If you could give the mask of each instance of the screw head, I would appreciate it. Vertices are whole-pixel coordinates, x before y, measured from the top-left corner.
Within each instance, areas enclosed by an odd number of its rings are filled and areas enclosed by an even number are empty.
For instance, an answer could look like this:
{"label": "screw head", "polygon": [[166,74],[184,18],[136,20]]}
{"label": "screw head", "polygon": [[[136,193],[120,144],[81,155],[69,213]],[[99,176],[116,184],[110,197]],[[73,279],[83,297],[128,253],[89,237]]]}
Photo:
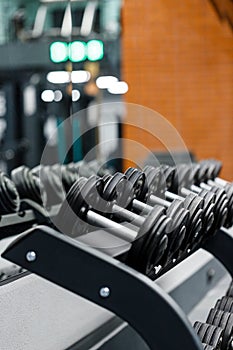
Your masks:
{"label": "screw head", "polygon": [[28,251],[26,254],[26,259],[28,262],[32,262],[35,261],[37,256],[36,257],[36,252],[34,251]]}
{"label": "screw head", "polygon": [[102,287],[99,292],[99,293],[102,298],[106,298],[109,297],[110,293],[110,291],[109,287],[105,286],[106,287]]}
{"label": "screw head", "polygon": [[216,274],[216,272],[213,268],[209,268],[211,269],[208,269],[207,274],[207,282],[210,282],[208,283],[212,282],[212,281]]}

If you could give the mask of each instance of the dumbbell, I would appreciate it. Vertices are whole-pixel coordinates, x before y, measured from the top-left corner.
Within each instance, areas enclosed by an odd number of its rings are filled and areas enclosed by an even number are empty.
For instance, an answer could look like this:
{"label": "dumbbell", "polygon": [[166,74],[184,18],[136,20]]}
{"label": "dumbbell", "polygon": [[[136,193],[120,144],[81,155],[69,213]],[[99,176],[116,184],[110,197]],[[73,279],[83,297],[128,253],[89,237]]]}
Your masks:
{"label": "dumbbell", "polygon": [[56,166],[51,166],[39,165],[31,170],[31,173],[39,178],[39,181],[42,183],[43,189],[46,193],[47,198],[46,205],[47,206],[49,206],[61,203],[64,200],[65,196],[62,184],[62,177],[60,173],[60,166],[54,167]]}
{"label": "dumbbell", "polygon": [[[144,198],[144,202],[145,201],[151,205],[141,203],[138,199],[133,201],[133,208],[141,212],[147,213],[151,211],[152,206],[157,204],[162,205],[166,208],[170,208],[172,203],[154,195],[153,193],[156,192],[157,193],[160,188],[164,186],[163,181],[161,186],[161,181],[162,175],[159,169],[154,168],[154,173],[150,172],[150,174],[147,173],[147,177],[146,186],[142,183],[137,184],[137,178],[144,174],[139,169],[129,168],[125,173],[128,180],[135,184],[138,188],[135,189],[136,196],[140,199]],[[190,217],[187,223],[186,230],[186,235],[182,243],[181,248],[182,251],[187,249],[192,246],[197,239],[198,234],[202,227],[201,214],[202,216],[202,209],[204,205],[204,200],[196,195],[191,194],[181,201],[179,199],[176,204],[184,207],[184,209],[189,211]]]}
{"label": "dumbbell", "polygon": [[[57,217],[57,227],[63,232],[67,232],[67,227],[73,235],[72,229],[77,225],[79,231],[81,228],[79,219],[91,225],[103,228],[126,241],[132,243],[131,248],[128,254],[127,263],[142,272],[147,274],[151,272],[163,255],[167,247],[168,239],[166,232],[171,224],[171,219],[166,216],[164,208],[158,207],[158,211],[153,213],[153,215],[148,215],[143,225],[138,229],[134,230],[113,221],[101,215],[93,210],[95,208],[97,209],[101,206],[106,205],[106,211],[109,206],[108,202],[104,203],[99,194],[103,192],[103,179],[93,176],[88,179],[80,178],[73,184],[66,196],[66,200],[62,204]],[[137,259],[131,257],[131,249],[133,249],[133,256],[138,251]]]}
{"label": "dumbbell", "polygon": [[233,313],[233,297],[227,296],[225,296],[220,299],[218,299],[214,308],[227,312]]}
{"label": "dumbbell", "polygon": [[[135,200],[134,197],[135,194],[134,187],[138,187],[135,183],[131,183],[123,173],[116,173],[113,175],[108,175],[103,177],[104,184],[104,188],[101,195],[105,201],[112,203],[110,211],[103,213],[103,209],[101,213],[106,215],[112,218],[113,217],[121,220],[130,222],[134,225],[139,226],[143,225],[146,219],[144,216],[141,216],[127,209],[132,207]],[[163,257],[162,265],[165,265],[168,261],[172,259],[174,255],[179,248],[185,236],[186,230],[186,225],[189,218],[189,212],[183,208],[182,203],[175,201],[166,212],[166,215],[172,219],[172,224],[169,231],[167,231],[168,239],[168,245],[166,253]],[[143,189],[142,183],[146,182],[144,173],[136,179],[140,182],[140,188]],[[149,214],[153,215],[154,210],[156,213],[158,205],[154,207],[151,207]],[[146,204],[141,201],[141,205],[143,206]],[[99,208],[100,212],[101,208]]]}
{"label": "dumbbell", "polygon": [[[129,186],[131,182],[126,181],[126,177],[121,173],[117,173],[112,176],[110,175],[106,175],[102,178],[105,182],[104,190],[101,196],[107,201],[112,203],[110,213],[111,212],[110,218],[115,217],[131,222],[136,226],[140,226],[144,224],[145,218],[136,214],[129,210],[124,209],[123,207],[129,206],[130,201],[134,201],[132,194],[132,186]],[[169,237],[166,257],[164,253],[163,261],[163,265],[167,262],[169,257],[171,259],[174,254],[179,248],[182,241],[185,235],[186,229],[185,225],[188,219],[189,214],[188,211],[183,208],[181,202],[174,201],[173,205],[167,211],[167,216],[175,220],[176,219],[175,225],[172,225],[170,232],[166,232]],[[143,182],[145,182],[145,176],[144,174],[136,180]],[[102,212],[100,206],[97,210],[103,214],[110,214],[109,211],[104,213],[103,211],[106,210],[106,206]],[[153,209],[155,208],[151,207],[151,215],[153,215]],[[113,203],[114,199],[118,203]],[[145,205],[142,202],[141,205]],[[158,211],[158,208],[154,209]],[[117,195],[117,200],[115,198]],[[131,253],[132,256],[132,250]]]}
{"label": "dumbbell", "polygon": [[233,349],[231,346],[233,345],[233,313],[225,312],[221,310],[215,309],[211,309],[209,313],[207,318],[206,323],[219,327],[223,329],[222,340],[222,349],[227,350]]}
{"label": "dumbbell", "polygon": [[32,200],[40,204],[46,203],[47,196],[45,191],[43,185],[40,180],[37,176],[33,174],[29,168],[25,166],[21,166],[11,171],[11,178],[15,185],[18,191],[19,195],[21,199],[27,198]]}
{"label": "dumbbell", "polygon": [[219,327],[205,323],[199,322],[198,321],[194,323],[193,327],[200,339],[202,343],[206,344],[210,346],[215,350],[228,350],[222,348],[222,343],[223,329]]}
{"label": "dumbbell", "polygon": [[99,162],[95,160],[88,162],[87,162],[83,160],[82,161],[76,162],[77,163],[72,162],[66,165],[67,169],[74,174],[78,174],[79,176],[88,178],[93,175],[103,176],[107,173],[109,173],[109,170],[108,170],[101,165],[100,164]]}
{"label": "dumbbell", "polygon": [[203,350],[215,350],[214,347],[213,347],[210,345],[203,343],[202,342]]}
{"label": "dumbbell", "polygon": [[[199,164],[195,164],[191,166],[185,164],[181,164],[177,166],[176,171],[178,173],[177,177],[179,178],[180,183],[180,187],[179,191],[181,195],[187,195],[193,192],[204,198],[207,205],[205,207],[208,211],[210,204],[214,205],[213,209],[214,215],[214,220],[210,231],[207,229],[209,235],[215,233],[226,221],[228,210],[228,203],[226,194],[224,190],[217,187],[206,187],[206,183],[201,183],[197,186],[199,176],[200,168]],[[175,197],[175,195],[166,193],[167,197],[171,199]],[[190,185],[194,182],[195,184]]]}
{"label": "dumbbell", "polygon": [[[202,209],[202,229],[200,232],[199,237],[203,239],[205,237],[210,233],[210,230],[213,231],[214,215],[214,203],[215,195],[207,191],[203,190],[201,194],[199,194],[199,197],[203,198],[204,202]],[[171,193],[170,191],[165,190],[164,192],[165,196],[171,200],[175,200],[175,199],[184,201],[184,199],[188,196],[193,195],[191,191],[188,191],[188,193],[185,193],[183,197],[179,195]],[[153,178],[153,172],[158,173],[160,169],[155,168],[151,167],[145,167],[144,170],[146,174],[148,179],[152,176]],[[156,201],[162,203],[164,199],[157,198],[158,189],[154,187],[152,192],[156,193],[156,197],[154,200],[154,204]],[[166,179],[165,177],[166,186],[171,186],[172,180],[167,178],[165,174]],[[170,179],[172,176],[172,172],[170,172]],[[169,205],[166,201],[165,205]],[[175,169],[172,170],[175,171]],[[195,196],[197,196],[196,193]]]}
{"label": "dumbbell", "polygon": [[227,196],[228,200],[228,213],[224,227],[231,227],[233,224],[233,183],[230,183],[218,177],[219,173],[221,169],[221,163],[215,160],[206,160],[200,162],[199,165],[202,171],[203,174],[204,172],[203,178],[203,182],[202,187],[213,186],[221,188],[224,190]]}
{"label": "dumbbell", "polygon": [[227,296],[232,297],[233,297],[233,280],[230,285],[226,294]]}
{"label": "dumbbell", "polygon": [[1,172],[0,173],[0,214],[6,214],[18,212],[20,207],[20,201],[18,192],[15,185],[5,173]]}
{"label": "dumbbell", "polygon": [[[214,214],[215,220],[214,226],[217,230],[222,226],[228,225],[227,222],[228,213],[231,208],[225,191],[223,188],[219,188],[219,186],[210,186],[205,183],[206,179],[206,174],[209,170],[208,166],[204,169],[199,164],[193,164],[191,167],[187,165],[183,164],[179,165],[178,169],[179,173],[179,177],[182,178],[184,172],[189,172],[192,178],[191,180],[192,184],[190,187],[190,190],[198,194],[200,194],[203,190],[203,189],[216,194],[216,198],[215,203],[216,206],[215,211],[215,216]],[[187,195],[189,188],[186,186],[182,186],[187,188],[180,188],[180,192]]]}

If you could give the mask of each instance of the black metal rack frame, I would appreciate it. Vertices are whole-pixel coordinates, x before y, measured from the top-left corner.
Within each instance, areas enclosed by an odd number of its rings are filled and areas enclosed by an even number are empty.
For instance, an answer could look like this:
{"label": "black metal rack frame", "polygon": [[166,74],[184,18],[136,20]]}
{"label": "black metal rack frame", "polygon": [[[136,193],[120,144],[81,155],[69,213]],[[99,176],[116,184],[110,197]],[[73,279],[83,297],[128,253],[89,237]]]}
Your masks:
{"label": "black metal rack frame", "polygon": [[[152,350],[165,349],[182,350],[180,349],[201,350],[202,346],[184,313],[174,301],[158,286],[152,280],[111,256],[64,235],[46,226],[39,226],[30,229],[14,241],[3,253],[2,257],[64,288],[89,300],[111,311],[124,320],[137,331]],[[233,275],[232,237],[227,229],[222,229],[214,236],[209,238],[202,248],[206,249],[222,262],[229,272]],[[34,260],[30,262],[26,257],[29,252],[34,252]]]}

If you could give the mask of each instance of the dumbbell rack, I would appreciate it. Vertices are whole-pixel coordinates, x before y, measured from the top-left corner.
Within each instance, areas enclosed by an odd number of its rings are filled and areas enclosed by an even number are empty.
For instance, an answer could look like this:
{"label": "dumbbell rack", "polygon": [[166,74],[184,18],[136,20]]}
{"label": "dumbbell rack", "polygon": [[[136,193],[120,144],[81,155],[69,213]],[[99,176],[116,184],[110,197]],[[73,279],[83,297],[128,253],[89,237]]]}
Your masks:
{"label": "dumbbell rack", "polygon": [[[88,300],[111,311],[124,320],[138,332],[151,349],[179,350],[183,349],[196,350],[202,350],[202,345],[183,312],[175,302],[157,285],[150,279],[116,259],[116,252],[110,256],[105,253],[62,234],[46,226],[38,226],[29,230],[15,240],[5,251],[2,256],[6,259]],[[225,229],[220,229],[216,235],[208,239],[202,248],[208,251],[221,261],[233,277],[233,236]],[[35,260],[30,262],[26,259],[28,252],[34,252]],[[93,238],[96,232],[92,232]]]}

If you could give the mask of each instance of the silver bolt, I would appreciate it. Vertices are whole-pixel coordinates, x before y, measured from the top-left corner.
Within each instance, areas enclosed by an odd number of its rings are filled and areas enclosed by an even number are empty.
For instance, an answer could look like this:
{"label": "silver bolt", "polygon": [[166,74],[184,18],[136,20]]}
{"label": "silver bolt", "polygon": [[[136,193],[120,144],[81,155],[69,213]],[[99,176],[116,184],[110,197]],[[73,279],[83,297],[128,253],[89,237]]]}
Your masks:
{"label": "silver bolt", "polygon": [[99,293],[102,298],[106,298],[109,297],[110,293],[110,291],[109,287],[102,287],[99,292]]}
{"label": "silver bolt", "polygon": [[31,251],[27,252],[26,256],[26,260],[30,262],[31,262],[35,261],[37,256],[36,255],[35,251]]}
{"label": "silver bolt", "polygon": [[207,282],[210,282],[208,283],[212,282],[213,278],[215,277],[216,273],[215,269],[211,268],[209,268],[207,272]]}

